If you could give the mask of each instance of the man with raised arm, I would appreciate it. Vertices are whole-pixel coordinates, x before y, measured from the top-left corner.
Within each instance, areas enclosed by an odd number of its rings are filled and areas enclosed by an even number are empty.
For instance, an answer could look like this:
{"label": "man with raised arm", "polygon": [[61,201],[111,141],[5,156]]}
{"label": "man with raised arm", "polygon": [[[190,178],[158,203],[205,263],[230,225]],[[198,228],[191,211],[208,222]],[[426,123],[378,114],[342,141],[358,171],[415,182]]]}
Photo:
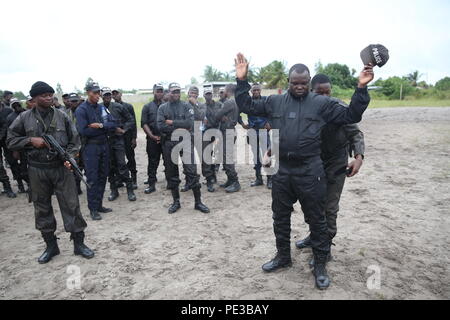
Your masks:
{"label": "man with raised arm", "polygon": [[[272,200],[273,224],[277,250],[276,257],[261,267],[267,272],[272,272],[292,265],[290,239],[291,224],[290,220],[295,202],[299,201],[306,218],[310,222],[311,244],[315,261],[313,272],[316,285],[321,290],[329,288],[330,282],[326,269],[326,262],[330,249],[331,242],[328,232],[325,214],[326,190],[326,178],[321,157],[321,130],[327,123],[340,124],[347,124],[359,122],[370,101],[367,85],[374,77],[372,65],[366,65],[360,74],[357,87],[348,108],[338,102],[328,97],[311,93],[309,89],[310,79],[309,69],[304,64],[296,64],[289,70],[289,89],[285,94],[269,96],[264,103],[255,103],[249,95],[250,86],[247,80],[249,64],[243,54],[239,53],[235,59],[237,86],[235,97],[240,111],[250,115],[268,117],[273,129],[279,130],[279,141],[272,141],[272,150],[279,150],[279,170],[273,178]],[[273,148],[278,143],[278,148]]]}

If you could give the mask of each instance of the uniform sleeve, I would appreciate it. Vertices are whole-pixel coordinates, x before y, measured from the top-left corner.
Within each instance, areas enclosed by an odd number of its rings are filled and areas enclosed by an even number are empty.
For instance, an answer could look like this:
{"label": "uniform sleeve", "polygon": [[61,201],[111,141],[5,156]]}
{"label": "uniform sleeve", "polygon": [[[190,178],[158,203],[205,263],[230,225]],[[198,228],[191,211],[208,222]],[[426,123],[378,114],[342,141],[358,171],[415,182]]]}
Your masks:
{"label": "uniform sleeve", "polygon": [[158,110],[157,117],[157,124],[159,131],[165,134],[170,134],[174,131],[174,127],[175,126],[166,124],[166,118],[165,109],[164,107],[160,107]]}
{"label": "uniform sleeve", "polygon": [[13,151],[20,151],[26,148],[26,147],[30,142],[30,137],[27,136],[24,124],[24,120],[21,114],[16,118],[8,129],[6,142],[7,144],[7,148]]}
{"label": "uniform sleeve", "polygon": [[255,102],[249,95],[249,91],[251,87],[247,80],[241,80],[237,79],[237,86],[236,90],[235,97],[236,102],[239,109],[239,113],[245,113],[249,115],[255,116],[266,117],[270,117],[271,113],[270,104],[270,97],[264,101],[264,103],[259,102],[259,103]]}
{"label": "uniform sleeve", "polygon": [[137,129],[136,116],[135,111],[133,105],[129,104],[129,112],[132,118],[133,122],[133,124],[131,130],[134,139],[138,138],[137,137]]}
{"label": "uniform sleeve", "polygon": [[66,130],[68,137],[68,144],[66,148],[66,150],[73,158],[77,157],[81,147],[81,144],[80,137],[75,127],[75,126],[66,114],[64,114],[64,115]]}
{"label": "uniform sleeve", "polygon": [[90,124],[88,120],[88,116],[87,115],[86,110],[87,109],[78,107],[75,112],[77,130],[81,136],[90,137],[96,137],[102,135],[106,134],[105,133],[104,129],[99,129],[89,128],[88,125]]}
{"label": "uniform sleeve", "polygon": [[346,107],[343,103],[338,101],[335,99],[329,99],[327,103],[324,104],[320,111],[322,117],[326,123],[330,123],[338,125],[351,124],[360,122],[362,118],[362,115],[367,108],[370,101],[370,97],[368,93],[367,87],[363,88],[357,88],[354,93],[351,100],[349,107]]}
{"label": "uniform sleeve", "polygon": [[360,155],[364,156],[365,148],[364,135],[363,133],[356,124],[350,124],[352,125],[347,125],[343,126],[344,131],[350,146],[350,156],[355,155]]}
{"label": "uniform sleeve", "polygon": [[134,135],[135,126],[136,128],[135,118],[127,109],[127,108],[122,107],[120,110],[121,117],[125,120],[123,124],[124,130],[127,132],[131,131]]}
{"label": "uniform sleeve", "polygon": [[149,123],[149,109],[150,109],[148,104],[146,104],[143,108],[141,114],[141,128],[145,127],[144,126],[144,125]]}

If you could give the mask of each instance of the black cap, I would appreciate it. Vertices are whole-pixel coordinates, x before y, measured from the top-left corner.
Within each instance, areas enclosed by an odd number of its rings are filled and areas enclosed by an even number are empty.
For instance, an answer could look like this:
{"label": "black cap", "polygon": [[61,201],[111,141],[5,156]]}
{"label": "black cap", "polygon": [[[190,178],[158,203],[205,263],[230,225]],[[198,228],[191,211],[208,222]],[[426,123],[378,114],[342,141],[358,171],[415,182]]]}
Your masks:
{"label": "black cap", "polygon": [[169,86],[169,91],[171,92],[177,90],[181,90],[181,86],[177,83],[170,83]]}
{"label": "black cap", "polygon": [[372,64],[373,66],[377,66],[381,67],[385,65],[389,59],[389,51],[387,48],[380,44],[372,44],[367,47],[361,51],[360,55],[364,65]]}
{"label": "black cap", "polygon": [[66,95],[68,95],[69,102],[70,101],[79,101],[80,99],[79,95],[76,93],[71,93]]}
{"label": "black cap", "polygon": [[66,93],[62,95],[62,98],[65,99],[69,97],[69,93]]}
{"label": "black cap", "polygon": [[85,89],[87,91],[100,92],[101,90],[100,86],[96,82],[92,82],[88,84],[87,85]]}
{"label": "black cap", "polygon": [[31,89],[29,92],[30,96],[33,98],[39,95],[46,93],[50,93],[54,94],[55,92],[53,88],[45,82],[39,81],[32,85]]}
{"label": "black cap", "polygon": [[153,91],[160,90],[164,90],[164,86],[160,83],[156,83],[158,84],[154,84],[153,89]]}

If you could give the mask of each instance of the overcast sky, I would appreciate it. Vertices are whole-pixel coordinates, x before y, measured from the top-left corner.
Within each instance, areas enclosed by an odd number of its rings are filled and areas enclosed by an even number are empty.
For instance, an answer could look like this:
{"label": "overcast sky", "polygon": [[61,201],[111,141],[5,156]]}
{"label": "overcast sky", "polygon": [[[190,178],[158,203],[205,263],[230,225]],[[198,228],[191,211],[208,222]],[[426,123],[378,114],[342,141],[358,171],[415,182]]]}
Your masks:
{"label": "overcast sky", "polygon": [[240,51],[250,58],[253,65],[262,67],[275,59],[285,61],[289,66],[295,63],[306,63],[312,70],[319,59],[323,64],[335,62],[344,63],[358,70],[363,66],[359,56],[361,49],[371,43],[382,43],[390,50],[391,60],[381,69],[376,68],[376,78],[394,75],[404,75],[417,69],[424,74],[423,80],[433,83],[450,74],[450,0],[406,1],[399,0],[355,1],[287,1],[283,0],[263,1],[259,0],[189,1],[95,1],[45,0],[35,1],[9,0],[2,3],[0,23],[0,89],[28,92],[34,81],[43,80],[54,86],[60,81],[65,92],[73,91],[75,86],[82,90],[87,77],[92,77],[103,86],[126,88],[150,88],[158,81],[176,81],[186,85],[193,76],[200,80],[204,67],[210,64],[223,71],[232,71],[235,54]]}

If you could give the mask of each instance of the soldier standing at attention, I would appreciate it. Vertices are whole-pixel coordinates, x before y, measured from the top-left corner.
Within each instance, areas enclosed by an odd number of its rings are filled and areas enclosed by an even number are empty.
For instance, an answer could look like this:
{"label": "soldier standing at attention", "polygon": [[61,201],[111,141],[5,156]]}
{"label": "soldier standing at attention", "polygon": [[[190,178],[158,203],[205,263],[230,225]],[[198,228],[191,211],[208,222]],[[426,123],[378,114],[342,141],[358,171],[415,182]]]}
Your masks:
{"label": "soldier standing at attention", "polygon": [[125,147],[126,157],[128,161],[127,164],[129,170],[131,174],[131,178],[133,182],[133,189],[137,189],[137,173],[135,155],[135,149],[137,146],[137,130],[136,117],[133,105],[127,103],[122,100],[122,93],[118,90],[113,90],[112,95],[115,102],[123,105],[130,114],[134,120],[134,124],[132,128],[126,131],[124,135]]}
{"label": "soldier standing at attention", "polygon": [[[173,203],[168,209],[169,214],[173,214],[181,208],[180,200],[179,185],[181,181],[179,177],[178,160],[177,154],[177,162],[172,162],[172,150],[180,142],[171,140],[172,133],[177,129],[184,129],[192,131],[194,124],[194,112],[188,103],[180,100],[181,92],[180,84],[174,83],[169,84],[170,97],[170,101],[160,106],[158,110],[157,120],[158,128],[162,135],[162,144],[164,161],[166,165],[165,170],[166,179],[168,183],[168,189],[172,191]],[[195,209],[204,213],[208,213],[211,211],[201,201],[201,186],[197,172],[195,163],[187,164],[183,163],[183,167],[187,180],[188,187],[193,190],[195,201]],[[191,153],[194,153],[193,147],[191,144]],[[191,160],[192,155],[188,155]],[[188,142],[191,143],[190,137]]]}

